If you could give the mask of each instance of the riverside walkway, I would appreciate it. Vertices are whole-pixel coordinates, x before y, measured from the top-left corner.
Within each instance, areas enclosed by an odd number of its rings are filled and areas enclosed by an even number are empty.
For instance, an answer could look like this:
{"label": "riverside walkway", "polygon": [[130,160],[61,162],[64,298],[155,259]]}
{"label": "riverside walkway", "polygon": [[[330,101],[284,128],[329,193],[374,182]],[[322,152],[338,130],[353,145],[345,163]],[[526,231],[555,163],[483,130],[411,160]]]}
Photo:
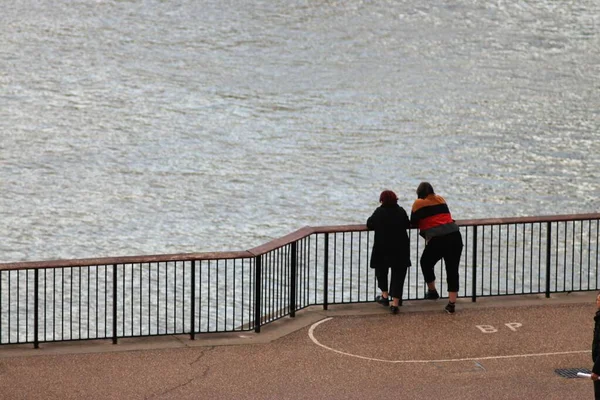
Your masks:
{"label": "riverside walkway", "polygon": [[555,294],[548,299],[540,295],[481,298],[475,303],[460,298],[455,316],[442,312],[445,301],[406,301],[398,315],[392,315],[384,308],[374,303],[332,306],[326,311],[319,307],[312,307],[264,326],[261,333],[203,334],[193,341],[186,336],[133,339],[123,339],[115,346],[109,340],[45,344],[34,350],[31,345],[3,346],[0,350],[0,398],[7,399],[407,399],[593,399],[593,385],[589,379],[561,377],[556,371],[591,368],[590,352],[595,308],[595,292]]}

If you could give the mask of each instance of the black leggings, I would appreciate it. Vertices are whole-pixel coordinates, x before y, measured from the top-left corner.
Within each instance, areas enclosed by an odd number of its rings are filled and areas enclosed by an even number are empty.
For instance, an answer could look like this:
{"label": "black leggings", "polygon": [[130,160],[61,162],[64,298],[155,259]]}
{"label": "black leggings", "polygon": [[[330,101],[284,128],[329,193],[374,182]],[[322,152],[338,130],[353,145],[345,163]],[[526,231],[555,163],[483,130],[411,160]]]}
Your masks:
{"label": "black leggings", "polygon": [[[389,295],[394,298],[402,300],[404,283],[408,267],[395,266],[391,268],[391,281],[389,287]],[[390,269],[389,267],[382,267],[380,268],[375,268],[375,272],[379,289],[383,292],[388,292],[388,276]]]}
{"label": "black leggings", "polygon": [[434,269],[435,264],[443,258],[447,274],[447,292],[458,292],[459,288],[459,274],[458,270],[463,247],[462,235],[458,231],[444,236],[434,237],[430,239],[422,254],[420,262],[423,275],[426,283],[430,283],[436,280]]}

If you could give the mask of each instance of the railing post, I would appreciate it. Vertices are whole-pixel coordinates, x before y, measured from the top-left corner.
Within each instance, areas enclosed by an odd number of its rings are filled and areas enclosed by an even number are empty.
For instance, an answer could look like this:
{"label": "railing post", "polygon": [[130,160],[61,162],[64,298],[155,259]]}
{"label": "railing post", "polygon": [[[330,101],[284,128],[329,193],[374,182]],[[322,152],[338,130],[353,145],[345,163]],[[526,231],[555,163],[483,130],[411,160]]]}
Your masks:
{"label": "railing post", "polygon": [[37,267],[34,271],[34,348],[37,349],[39,348],[39,289],[39,270]]}
{"label": "railing post", "polygon": [[328,309],[328,271],[329,265],[328,267],[329,255],[329,233],[325,233],[324,252],[324,275],[323,279],[324,285],[324,300],[323,309],[326,310]]}
{"label": "railing post", "polygon": [[118,280],[117,271],[117,264],[113,264],[113,307],[112,314],[113,328],[112,343],[116,345],[118,341],[117,338],[117,298],[118,300],[117,291],[117,278]]}
{"label": "railing post", "polygon": [[289,297],[289,314],[291,318],[295,317],[296,305],[296,293],[297,271],[297,243],[295,240],[291,245],[291,257],[290,276],[290,280],[289,284],[290,288]]}
{"label": "railing post", "polygon": [[477,233],[477,227],[475,224],[473,227],[473,233],[472,252],[473,250],[472,259],[472,302],[476,302],[477,278],[477,238],[478,240]]}
{"label": "railing post", "polygon": [[261,294],[261,282],[262,278],[261,267],[261,256],[256,256],[255,259],[255,327],[254,329],[256,333],[260,333],[261,323],[262,318],[261,307],[262,303]]}
{"label": "railing post", "polygon": [[196,306],[195,301],[196,299],[195,295],[196,289],[195,281],[196,275],[196,261],[192,259],[191,272],[191,280],[192,278],[191,287],[191,304],[190,327],[190,339],[195,341],[195,320]]}
{"label": "railing post", "polygon": [[545,297],[548,298],[550,297],[550,285],[551,263],[551,222],[547,222],[546,257],[546,284]]}

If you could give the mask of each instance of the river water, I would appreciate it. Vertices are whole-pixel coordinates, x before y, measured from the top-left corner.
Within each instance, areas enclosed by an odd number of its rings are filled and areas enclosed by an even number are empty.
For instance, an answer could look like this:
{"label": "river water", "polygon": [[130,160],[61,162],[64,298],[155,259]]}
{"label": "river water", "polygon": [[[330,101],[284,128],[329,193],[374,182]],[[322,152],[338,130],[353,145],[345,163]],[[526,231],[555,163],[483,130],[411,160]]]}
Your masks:
{"label": "river water", "polygon": [[395,189],[403,206],[410,208],[418,182],[428,180],[447,200],[456,219],[599,212],[600,181],[600,3],[594,0],[420,1],[207,0],[170,2],[154,0],[126,1],[4,1],[0,27],[0,262],[248,249],[308,225],[362,224],[375,208],[380,190]]}

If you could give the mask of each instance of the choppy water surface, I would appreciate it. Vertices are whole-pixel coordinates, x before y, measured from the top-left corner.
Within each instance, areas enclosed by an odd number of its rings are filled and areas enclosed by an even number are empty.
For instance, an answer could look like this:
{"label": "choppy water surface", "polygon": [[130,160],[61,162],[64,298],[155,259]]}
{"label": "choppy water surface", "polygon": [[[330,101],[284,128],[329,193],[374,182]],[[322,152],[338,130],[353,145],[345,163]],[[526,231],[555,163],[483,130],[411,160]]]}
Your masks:
{"label": "choppy water surface", "polygon": [[378,192],[387,187],[396,191],[407,209],[411,205],[418,182],[428,179],[448,201],[456,219],[597,212],[600,189],[600,3],[592,0],[566,1],[413,1],[345,2],[323,1],[44,1],[4,2],[0,22],[0,262],[106,256],[248,249],[304,226],[363,223],[377,205]]}

